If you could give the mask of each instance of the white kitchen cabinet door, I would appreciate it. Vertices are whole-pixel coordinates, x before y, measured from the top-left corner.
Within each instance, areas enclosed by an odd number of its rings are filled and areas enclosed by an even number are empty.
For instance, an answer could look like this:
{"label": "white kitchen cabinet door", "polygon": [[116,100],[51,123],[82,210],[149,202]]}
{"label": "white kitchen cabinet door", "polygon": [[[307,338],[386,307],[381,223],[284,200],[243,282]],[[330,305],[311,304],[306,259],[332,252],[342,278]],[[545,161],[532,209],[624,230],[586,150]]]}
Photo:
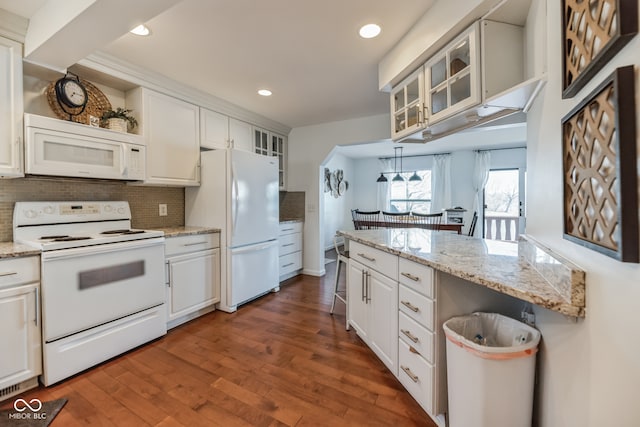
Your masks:
{"label": "white kitchen cabinet door", "polygon": [[139,122],[138,131],[144,136],[147,146],[147,160],[146,164],[147,176],[144,184],[151,184],[181,186],[199,186],[199,156],[200,150],[199,127],[199,107],[175,98],[144,88],[137,88],[127,93],[126,100],[127,108],[132,109]]}
{"label": "white kitchen cabinet door", "polygon": [[231,118],[229,120],[229,138],[232,148],[245,151],[253,152],[253,127],[251,124]]}
{"label": "white kitchen cabinet door", "polygon": [[42,373],[42,367],[39,302],[38,295],[39,283],[34,283],[0,290],[0,340],[3,349],[0,353],[0,390],[37,376]]}
{"label": "white kitchen cabinet door", "polygon": [[22,163],[23,149],[22,139],[23,131],[22,119],[23,115],[23,88],[22,65],[22,48],[19,43],[0,37],[0,177],[23,177]]}
{"label": "white kitchen cabinet door", "polygon": [[200,148],[217,149],[224,149],[228,147],[229,143],[229,117],[223,114],[203,108],[200,108]]}
{"label": "white kitchen cabinet door", "polygon": [[347,293],[348,311],[349,317],[348,321],[354,328],[360,337],[366,342],[368,342],[368,336],[369,326],[368,322],[369,314],[369,308],[365,293],[367,267],[351,259],[348,264],[347,289]]}
{"label": "white kitchen cabinet door", "polygon": [[220,301],[220,249],[201,251],[170,258],[168,262],[169,282],[169,322],[195,311],[212,305]]}
{"label": "white kitchen cabinet door", "polygon": [[425,105],[424,100],[424,73],[421,67],[392,89],[390,96],[391,125],[392,139],[395,141],[424,129],[426,125],[424,109]]}
{"label": "white kitchen cabinet door", "polygon": [[398,369],[397,365],[398,357],[398,282],[395,281],[375,271],[370,270],[367,282],[369,299],[369,333],[370,347],[394,375],[398,376]]}

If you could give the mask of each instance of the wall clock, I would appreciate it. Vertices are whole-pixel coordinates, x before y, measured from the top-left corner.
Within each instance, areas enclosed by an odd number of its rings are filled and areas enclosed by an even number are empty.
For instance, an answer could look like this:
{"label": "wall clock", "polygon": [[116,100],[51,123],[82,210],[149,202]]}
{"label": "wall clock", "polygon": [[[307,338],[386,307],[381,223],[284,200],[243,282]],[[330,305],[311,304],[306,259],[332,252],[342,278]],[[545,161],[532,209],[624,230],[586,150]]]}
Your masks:
{"label": "wall clock", "polygon": [[88,94],[84,85],[77,76],[67,74],[66,76],[56,81],[54,85],[56,101],[62,110],[69,115],[69,120],[78,115],[84,112],[88,101]]}

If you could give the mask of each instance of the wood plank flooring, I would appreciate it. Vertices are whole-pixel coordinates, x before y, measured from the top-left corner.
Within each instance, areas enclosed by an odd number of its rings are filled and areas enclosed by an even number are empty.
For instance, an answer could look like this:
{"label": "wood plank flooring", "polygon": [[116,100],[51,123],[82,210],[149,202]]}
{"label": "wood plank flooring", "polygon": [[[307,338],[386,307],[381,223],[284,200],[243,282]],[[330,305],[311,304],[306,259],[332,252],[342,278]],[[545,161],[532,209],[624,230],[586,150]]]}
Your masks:
{"label": "wood plank flooring", "polygon": [[[299,276],[283,283],[279,293],[270,294],[240,308],[236,313],[230,314],[216,311],[170,331],[168,335],[50,387],[31,390],[20,396],[28,401],[33,398],[47,401],[65,397],[69,401],[52,423],[51,427],[84,426],[263,426],[436,426],[394,377],[353,332],[344,330],[345,315],[344,304],[338,301],[335,315],[329,315],[335,263],[329,263],[326,277]],[[10,408],[15,398],[0,403],[2,409]]]}

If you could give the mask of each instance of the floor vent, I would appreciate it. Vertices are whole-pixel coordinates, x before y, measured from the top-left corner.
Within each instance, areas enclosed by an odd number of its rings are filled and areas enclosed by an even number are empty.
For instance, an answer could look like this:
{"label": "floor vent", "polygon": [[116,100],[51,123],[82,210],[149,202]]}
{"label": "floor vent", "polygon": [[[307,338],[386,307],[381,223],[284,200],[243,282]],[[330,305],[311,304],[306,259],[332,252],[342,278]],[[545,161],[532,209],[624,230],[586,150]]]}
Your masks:
{"label": "floor vent", "polygon": [[21,387],[22,384],[16,384],[18,385],[13,385],[0,390],[0,400],[3,400],[3,397],[6,396],[13,394],[16,394],[16,392],[20,391]]}

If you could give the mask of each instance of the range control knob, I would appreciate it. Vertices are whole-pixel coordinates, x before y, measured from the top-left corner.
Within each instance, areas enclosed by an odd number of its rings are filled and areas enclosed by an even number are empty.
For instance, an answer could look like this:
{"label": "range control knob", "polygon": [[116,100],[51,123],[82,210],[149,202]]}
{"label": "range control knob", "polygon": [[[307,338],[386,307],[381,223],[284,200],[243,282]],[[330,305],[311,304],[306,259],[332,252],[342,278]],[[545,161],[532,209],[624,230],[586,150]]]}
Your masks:
{"label": "range control knob", "polygon": [[43,209],[43,210],[45,214],[51,214],[55,211],[54,210],[53,206],[49,205]]}
{"label": "range control knob", "polygon": [[122,214],[124,214],[125,210],[123,207],[121,207],[117,209],[117,213]]}
{"label": "range control knob", "polygon": [[34,218],[37,216],[37,212],[34,210],[30,209],[25,211],[24,212],[25,217],[30,218]]}
{"label": "range control knob", "polygon": [[112,212],[113,208],[111,205],[105,205],[104,207],[104,211],[107,212]]}

